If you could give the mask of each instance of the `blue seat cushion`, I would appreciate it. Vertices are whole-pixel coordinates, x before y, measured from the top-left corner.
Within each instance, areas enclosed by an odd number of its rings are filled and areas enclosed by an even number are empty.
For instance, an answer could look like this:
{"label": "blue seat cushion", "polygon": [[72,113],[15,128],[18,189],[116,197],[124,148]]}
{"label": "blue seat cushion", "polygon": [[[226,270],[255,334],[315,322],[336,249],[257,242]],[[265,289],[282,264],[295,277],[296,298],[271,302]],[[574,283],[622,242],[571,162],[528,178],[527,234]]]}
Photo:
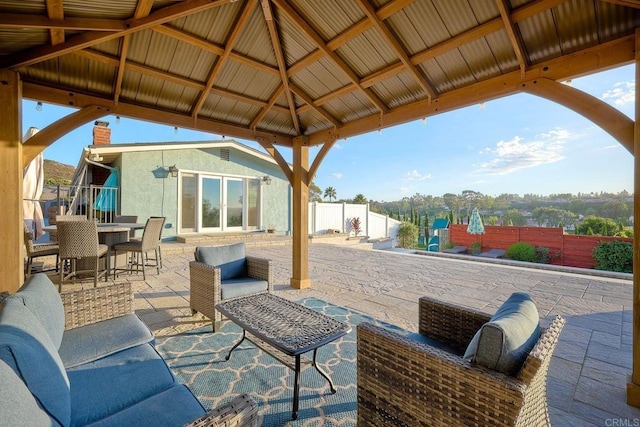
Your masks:
{"label": "blue seat cushion", "polygon": [[38,404],[36,400],[24,383],[11,367],[2,361],[0,361],[0,425],[5,426],[18,426],[47,427],[59,424],[46,413]]}
{"label": "blue seat cushion", "polygon": [[221,296],[223,300],[252,294],[269,290],[267,281],[250,278],[240,278],[238,279],[229,279],[221,283]]}
{"label": "blue seat cushion", "polygon": [[47,413],[61,425],[68,425],[71,417],[70,390],[69,380],[55,346],[39,321],[23,303],[23,298],[12,296],[6,299],[0,312],[0,358],[19,376]]}
{"label": "blue seat cushion", "polygon": [[65,314],[63,304],[59,294],[57,288],[46,274],[40,273],[41,274],[32,275],[16,293],[14,296],[21,297],[25,306],[34,314],[50,337],[57,350],[61,344],[65,326]]}
{"label": "blue seat cushion", "polygon": [[175,378],[164,361],[158,354],[153,346],[149,344],[143,344],[67,370],[71,386],[71,426],[85,425],[111,415],[150,397],[176,384]]}
{"label": "blue seat cushion", "polygon": [[112,426],[125,427],[129,426],[134,427],[160,427],[164,426],[169,427],[184,425],[203,415],[206,411],[185,385],[175,385],[170,388],[133,405],[108,417],[90,424],[91,427],[103,427]]}
{"label": "blue seat cushion", "polygon": [[195,257],[196,261],[202,262],[211,266],[219,267],[221,270],[221,280],[233,279],[234,278],[247,276],[246,256],[245,243],[238,243],[232,245],[212,247],[197,247],[195,251]]}
{"label": "blue seat cushion", "polygon": [[539,337],[540,332],[538,311],[536,305],[527,293],[513,293],[496,312],[489,322],[485,323],[475,335],[469,345],[464,355],[464,359],[480,365],[512,376],[518,373]]}
{"label": "blue seat cushion", "polygon": [[62,362],[67,369],[78,365],[94,361],[103,357],[143,344],[154,342],[154,335],[135,313],[118,317],[65,331],[59,351]]}

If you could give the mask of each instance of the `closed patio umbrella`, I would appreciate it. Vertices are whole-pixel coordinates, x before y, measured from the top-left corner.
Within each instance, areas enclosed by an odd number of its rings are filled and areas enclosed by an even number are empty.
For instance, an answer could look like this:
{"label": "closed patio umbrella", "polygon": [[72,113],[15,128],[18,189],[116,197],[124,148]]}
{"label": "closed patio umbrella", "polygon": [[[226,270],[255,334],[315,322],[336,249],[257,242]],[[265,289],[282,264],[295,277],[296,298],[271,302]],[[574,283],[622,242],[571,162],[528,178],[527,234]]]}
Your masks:
{"label": "closed patio umbrella", "polygon": [[[43,215],[39,199],[42,195],[44,183],[44,163],[43,154],[39,153],[23,170],[23,214],[25,222],[28,228],[33,234],[35,239],[37,239],[44,235],[43,226]],[[30,127],[23,137],[23,143],[38,132],[38,128]]]}
{"label": "closed patio umbrella", "polygon": [[116,211],[117,205],[118,170],[117,166],[112,171],[104,183],[94,203],[94,209],[105,212]]}
{"label": "closed patio umbrella", "polygon": [[483,224],[482,219],[478,211],[477,207],[473,209],[469,222],[467,229],[467,232],[472,235],[483,234],[485,233],[484,225]]}

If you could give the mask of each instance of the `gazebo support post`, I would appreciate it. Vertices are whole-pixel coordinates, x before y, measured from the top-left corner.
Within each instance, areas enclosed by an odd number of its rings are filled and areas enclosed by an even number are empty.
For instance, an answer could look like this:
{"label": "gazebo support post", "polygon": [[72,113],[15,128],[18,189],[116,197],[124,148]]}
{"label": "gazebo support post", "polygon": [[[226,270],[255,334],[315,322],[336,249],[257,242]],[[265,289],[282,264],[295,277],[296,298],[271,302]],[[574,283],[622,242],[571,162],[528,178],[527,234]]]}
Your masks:
{"label": "gazebo support post", "polygon": [[293,192],[293,219],[292,242],[293,261],[292,268],[293,276],[290,280],[290,286],[297,289],[309,288],[311,284],[308,274],[309,242],[308,233],[308,211],[309,189],[309,149],[307,137],[296,137],[293,141],[293,178],[292,182]]}
{"label": "gazebo support post", "polygon": [[0,126],[0,186],[3,203],[2,216],[2,227],[0,227],[0,278],[0,291],[14,292],[23,284],[23,272],[21,267],[24,261],[23,256],[24,237],[23,232],[23,205],[22,201],[23,181],[23,166],[21,137],[22,127],[22,113],[21,109],[22,95],[22,86],[19,73],[8,70],[0,70],[0,117],[2,117],[2,126]]}
{"label": "gazebo support post", "polygon": [[[635,85],[635,114],[634,137],[634,234],[633,267],[633,309],[632,342],[632,373],[627,384],[627,403],[632,406],[636,407],[640,407],[640,224],[637,223],[640,219],[640,92],[638,84]],[[636,82],[640,82],[640,29],[637,29],[635,35],[635,64]]]}

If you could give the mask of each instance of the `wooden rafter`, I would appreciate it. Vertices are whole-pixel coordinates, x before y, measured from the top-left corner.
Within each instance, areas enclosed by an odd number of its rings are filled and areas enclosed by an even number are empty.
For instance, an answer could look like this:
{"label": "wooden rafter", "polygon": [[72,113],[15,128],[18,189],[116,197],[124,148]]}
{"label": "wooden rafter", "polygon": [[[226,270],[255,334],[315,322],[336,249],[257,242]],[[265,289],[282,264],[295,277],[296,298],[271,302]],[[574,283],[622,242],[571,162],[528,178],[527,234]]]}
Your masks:
{"label": "wooden rafter", "polygon": [[[429,48],[415,54],[409,58],[415,66],[421,63],[504,28],[502,18],[498,17]],[[516,23],[529,18],[543,11],[556,6],[566,0],[539,0],[514,10],[511,14],[511,19]],[[364,87],[370,87],[404,71],[403,62],[398,62],[361,79],[360,83]],[[323,57],[322,52],[316,50],[292,65],[289,69],[290,76]],[[358,26],[362,30],[362,21],[351,27],[327,43],[333,50],[344,44],[359,33],[350,29]],[[346,93],[358,90],[357,86],[351,83],[315,100],[316,105],[321,105]],[[387,14],[382,12],[386,6],[377,11],[377,16],[382,19]],[[370,28],[370,24],[365,28]]]}
{"label": "wooden rafter", "polygon": [[75,17],[67,17],[63,19],[54,19],[38,15],[15,14],[9,13],[2,13],[0,16],[0,28],[39,29],[60,29],[65,30],[109,32],[121,31],[125,29],[125,21],[116,19],[87,18]]}
{"label": "wooden rafter", "polygon": [[16,68],[31,65],[51,59],[107,41],[119,38],[125,35],[141,31],[187,16],[236,1],[234,0],[220,0],[216,1],[206,0],[186,0],[160,9],[144,18],[124,20],[124,30],[113,32],[102,32],[90,31],[68,38],[64,43],[54,46],[42,46],[4,58],[0,59],[0,68]]}
{"label": "wooden rafter", "polygon": [[236,42],[249,20],[251,14],[256,4],[256,0],[247,0],[244,5],[227,38],[224,49],[209,74],[206,84],[206,90],[202,92],[192,109],[192,117],[196,118],[197,117],[209,94],[209,91],[213,86],[230,54]]}
{"label": "wooden rafter", "polygon": [[[205,90],[205,84],[201,82],[147,66],[131,61],[127,61],[126,67],[130,71],[170,82],[196,90],[201,91]],[[73,53],[76,55],[114,67],[118,67],[120,62],[117,57],[94,51],[85,49]],[[258,99],[220,89],[212,89],[209,91],[224,97],[227,97],[245,103],[263,108],[269,104]],[[289,113],[287,109],[277,106],[272,107],[279,112]]]}
{"label": "wooden rafter", "polygon": [[[187,33],[167,25],[163,25],[152,28],[152,30],[194,46],[211,53],[217,56],[221,56],[224,52],[224,48],[214,43],[207,40]],[[260,71],[269,73],[275,76],[279,76],[279,71],[275,68],[271,66],[234,52],[229,53],[229,59],[252,67]]]}
{"label": "wooden rafter", "polygon": [[282,49],[278,32],[273,17],[273,13],[271,8],[271,4],[269,0],[261,1],[263,13],[268,29],[271,41],[271,43],[277,62],[282,84],[289,108],[293,125],[297,135],[301,135],[299,120],[296,111],[296,107],[292,93],[289,86],[289,79],[287,75],[287,69]]}
{"label": "wooden rafter", "polygon": [[[49,19],[62,21],[64,18],[63,0],[46,0],[47,14]],[[65,34],[64,29],[54,28],[50,28],[49,31],[51,41],[51,45],[55,45],[63,43],[65,39]]]}
{"label": "wooden rafter", "polygon": [[525,49],[520,37],[519,36],[510,15],[509,6],[505,0],[495,0],[499,11],[506,31],[520,67],[521,76],[524,78],[526,73],[527,63],[525,56]]}
{"label": "wooden rafter", "polygon": [[640,2],[637,0],[601,0],[603,1],[623,6],[635,8],[639,8],[640,10]]}
{"label": "wooden rafter", "polygon": [[294,84],[290,82],[289,88],[299,97],[310,107],[324,117],[328,121],[336,128],[342,124],[325,109],[320,106],[316,105],[309,95],[308,95],[300,88]]}
{"label": "wooden rafter", "polygon": [[[121,91],[122,83],[124,75],[126,61],[131,34],[125,34],[121,40],[120,49],[120,57],[117,72],[116,80],[114,86],[114,103],[118,104]],[[153,0],[138,0],[133,18],[138,19],[149,15],[150,12],[153,5]]]}
{"label": "wooden rafter", "polygon": [[251,121],[250,128],[255,130],[257,126],[271,109],[275,107],[275,104],[280,96],[281,96],[284,90],[284,86],[280,85],[271,97],[269,101],[266,106],[264,106],[255,118]]}
{"label": "wooden rafter", "polygon": [[361,85],[360,79],[356,74],[335,52],[328,48],[326,44],[319,34],[284,0],[273,0],[274,4],[285,14],[286,14],[293,23],[299,29],[341,70],[358,89],[362,91],[378,110],[382,113],[386,113],[388,109],[384,103],[379,98],[370,88],[366,88]]}
{"label": "wooden rafter", "polygon": [[373,25],[382,36],[404,65],[404,66],[417,81],[429,98],[436,95],[435,91],[430,83],[427,79],[410,60],[409,56],[395,36],[384,22],[378,17],[374,8],[367,0],[357,0],[360,7],[365,13]]}

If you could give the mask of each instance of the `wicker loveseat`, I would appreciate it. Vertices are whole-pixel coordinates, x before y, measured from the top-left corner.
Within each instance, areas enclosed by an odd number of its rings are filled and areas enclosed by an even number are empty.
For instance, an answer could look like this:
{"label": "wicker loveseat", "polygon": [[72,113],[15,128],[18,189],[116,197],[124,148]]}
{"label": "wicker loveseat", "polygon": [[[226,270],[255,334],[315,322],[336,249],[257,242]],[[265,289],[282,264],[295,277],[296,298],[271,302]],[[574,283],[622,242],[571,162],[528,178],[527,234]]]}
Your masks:
{"label": "wicker loveseat", "polygon": [[271,260],[246,255],[245,243],[237,243],[231,245],[207,247],[197,247],[194,254],[195,260],[189,263],[190,275],[190,306],[193,314],[198,312],[212,320],[213,333],[221,328],[222,316],[214,307],[221,301],[257,293],[273,291],[273,269]]}
{"label": "wicker loveseat", "polygon": [[248,395],[238,396],[226,405],[207,412],[187,387],[181,385],[153,346],[154,336],[133,311],[133,292],[130,284],[126,283],[59,294],[51,281],[44,273],[33,276],[14,294],[7,297],[0,305],[0,425],[7,426],[125,426],[182,426],[189,423],[194,426],[254,426],[258,424],[257,405]]}
{"label": "wicker loveseat", "polygon": [[[546,329],[540,328],[538,338],[516,375],[507,375],[465,360],[462,355],[475,334],[492,317],[483,313],[424,297],[419,300],[419,338],[401,335],[366,322],[357,327],[357,350],[358,426],[550,426],[547,403],[546,386],[548,367],[565,320],[558,315]],[[426,342],[431,341],[440,343],[438,348]]]}

